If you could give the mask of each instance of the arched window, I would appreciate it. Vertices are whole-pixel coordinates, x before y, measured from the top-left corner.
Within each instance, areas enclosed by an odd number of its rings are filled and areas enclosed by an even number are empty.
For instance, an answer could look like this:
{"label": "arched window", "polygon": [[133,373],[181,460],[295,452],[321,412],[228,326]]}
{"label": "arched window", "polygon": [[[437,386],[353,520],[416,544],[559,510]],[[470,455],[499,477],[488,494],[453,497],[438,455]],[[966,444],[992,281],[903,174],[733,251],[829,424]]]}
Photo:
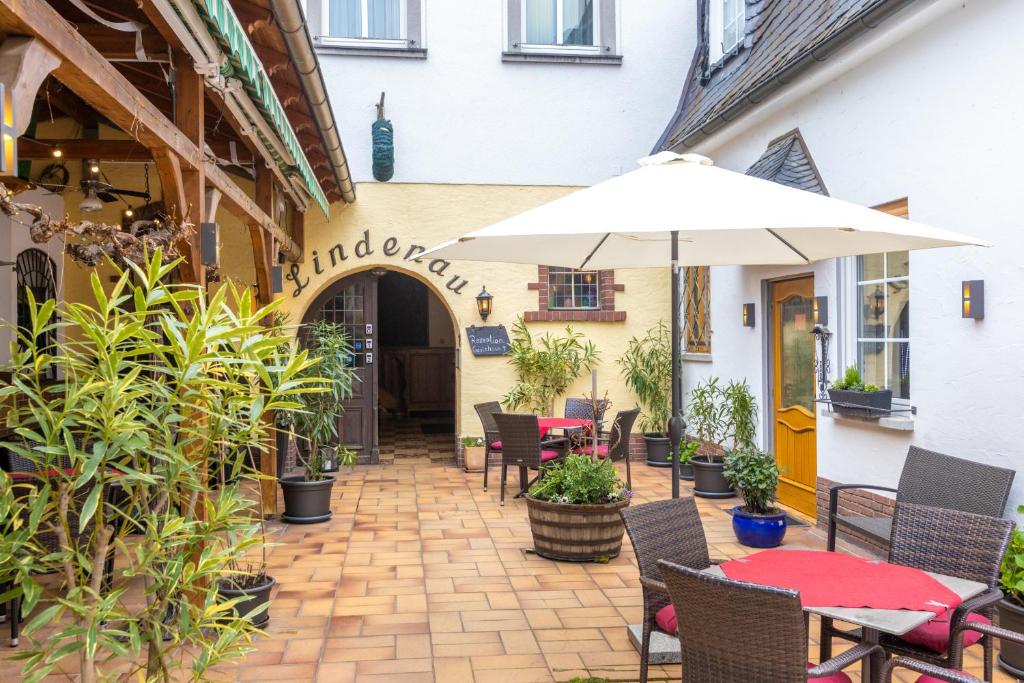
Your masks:
{"label": "arched window", "polygon": [[[30,248],[19,253],[16,259],[15,271],[17,276],[17,324],[20,329],[29,329],[31,325],[28,291],[31,291],[34,298],[37,303],[56,297],[56,264],[42,249]],[[41,348],[51,347],[55,341],[55,330],[47,330],[38,341]]]}

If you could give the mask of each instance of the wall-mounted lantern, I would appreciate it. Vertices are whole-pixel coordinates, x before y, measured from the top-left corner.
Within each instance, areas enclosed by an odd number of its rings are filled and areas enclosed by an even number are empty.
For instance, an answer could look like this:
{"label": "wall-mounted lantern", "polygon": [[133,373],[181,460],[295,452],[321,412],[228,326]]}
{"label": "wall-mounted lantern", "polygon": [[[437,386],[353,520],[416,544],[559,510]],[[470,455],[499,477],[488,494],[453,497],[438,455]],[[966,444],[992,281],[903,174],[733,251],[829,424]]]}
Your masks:
{"label": "wall-mounted lantern", "polygon": [[813,300],[813,321],[814,325],[828,326],[828,300],[827,296],[816,296]]}
{"label": "wall-mounted lantern", "polygon": [[274,294],[283,293],[283,266],[279,265],[275,265],[271,267],[270,279],[271,281],[271,292]]}
{"label": "wall-mounted lantern", "polygon": [[492,304],[493,296],[487,291],[485,285],[476,297],[478,312],[482,320],[486,321],[492,310]]}
{"label": "wall-mounted lantern", "polygon": [[13,90],[5,84],[0,83],[0,136],[2,136],[2,159],[0,159],[0,174],[7,175],[15,175],[17,171],[17,129],[15,123],[15,106]]}
{"label": "wall-mounted lantern", "polygon": [[753,328],[755,327],[755,303],[745,303],[742,307],[742,323],[744,327]]}
{"label": "wall-mounted lantern", "polygon": [[980,320],[984,318],[984,280],[962,281],[962,318]]}
{"label": "wall-mounted lantern", "polygon": [[203,266],[220,266],[220,240],[219,227],[217,223],[205,222],[200,224],[200,259]]}

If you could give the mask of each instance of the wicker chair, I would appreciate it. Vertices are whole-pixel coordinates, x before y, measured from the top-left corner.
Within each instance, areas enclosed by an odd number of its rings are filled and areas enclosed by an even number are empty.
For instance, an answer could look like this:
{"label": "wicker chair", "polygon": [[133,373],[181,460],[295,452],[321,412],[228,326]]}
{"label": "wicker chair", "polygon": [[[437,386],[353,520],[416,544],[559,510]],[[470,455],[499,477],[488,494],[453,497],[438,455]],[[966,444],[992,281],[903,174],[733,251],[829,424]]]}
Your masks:
{"label": "wicker chair", "polygon": [[494,413],[502,413],[502,407],[498,401],[476,404],[474,407],[476,411],[484,432],[485,461],[484,468],[484,491],[488,490],[488,476],[490,461],[491,453],[501,453],[502,445],[497,425],[493,417]]}
{"label": "wicker chair", "polygon": [[[939,683],[943,681],[950,683],[980,683],[980,679],[963,672],[939,667],[929,663],[905,657],[894,657],[887,662],[883,670],[883,680],[887,683],[892,683],[895,669],[902,668],[923,674],[917,683]],[[1010,641],[1024,645],[1024,634],[1011,631],[987,624],[967,623],[960,628],[956,635],[956,640],[961,641],[966,631],[975,631],[991,638]]]}
{"label": "wicker chair", "polygon": [[[500,490],[500,505],[504,506],[505,488],[508,467],[515,467],[519,468],[521,490],[516,497],[523,495],[532,483],[543,475],[543,465],[556,461],[564,457],[568,450],[568,440],[564,438],[541,440],[537,416],[529,414],[496,413],[492,415],[497,425],[502,445],[501,485]],[[527,482],[527,470],[538,470],[536,479]]]}
{"label": "wicker chair", "polygon": [[647,683],[651,634],[656,629],[663,630],[658,623],[659,611],[665,622],[666,611],[671,612],[671,603],[657,562],[664,560],[695,569],[704,569],[715,563],[710,559],[703,527],[694,497],[684,497],[631,506],[619,511],[636,555],[642,588],[644,621],[642,625],[640,683]]}
{"label": "wicker chair", "polygon": [[[564,417],[576,419],[591,420],[598,435],[603,434],[603,420],[609,401],[602,399],[597,400],[598,414],[594,415],[594,404],[590,399],[582,398],[567,398],[565,402]],[[584,438],[582,429],[570,429],[565,431],[574,447],[582,445]]]}
{"label": "wicker chair", "polygon": [[1015,471],[941,454],[911,445],[906,459],[897,488],[860,484],[838,484],[830,487],[828,527],[828,550],[835,550],[837,530],[841,527],[853,531],[884,546],[888,544],[893,520],[889,517],[869,517],[838,514],[839,493],[848,489],[868,489],[896,493],[896,501],[957,510],[995,517],[1002,517],[1014,477]]}
{"label": "wicker chair", "polygon": [[[597,450],[597,458],[604,459],[610,457],[613,462],[624,460],[626,464],[627,478],[627,487],[632,491],[630,464],[630,448],[629,444],[634,423],[640,412],[638,408],[617,413],[608,437],[598,437]],[[595,451],[591,440],[585,439],[583,444],[574,448],[574,452],[590,455]]]}
{"label": "wicker chair", "polygon": [[712,575],[662,560],[658,563],[676,609],[682,657],[682,683],[793,683],[811,681],[838,683],[852,680],[841,670],[869,657],[881,665],[882,651],[878,646],[857,645],[838,656],[813,667],[807,663],[807,627],[798,592],[737,581]]}
{"label": "wicker chair", "polygon": [[[953,611],[949,621],[949,632],[937,633],[932,638],[945,641],[946,646],[943,653],[914,644],[901,637],[882,635],[881,643],[888,653],[915,658],[937,666],[955,669],[962,663],[962,648],[955,646],[949,634],[963,631],[969,615],[978,614],[990,619],[993,606],[1003,597],[998,585],[1002,558],[1012,535],[1014,524],[1009,520],[953,510],[897,502],[888,562],[983,583],[989,588],[984,593],[965,601]],[[835,628],[831,619],[822,618],[821,639],[822,656],[826,658],[831,651],[831,637],[859,640],[859,633]],[[979,642],[983,645],[985,680],[992,681],[993,640],[978,629],[981,636],[970,643]],[[919,636],[923,631],[915,629]]]}

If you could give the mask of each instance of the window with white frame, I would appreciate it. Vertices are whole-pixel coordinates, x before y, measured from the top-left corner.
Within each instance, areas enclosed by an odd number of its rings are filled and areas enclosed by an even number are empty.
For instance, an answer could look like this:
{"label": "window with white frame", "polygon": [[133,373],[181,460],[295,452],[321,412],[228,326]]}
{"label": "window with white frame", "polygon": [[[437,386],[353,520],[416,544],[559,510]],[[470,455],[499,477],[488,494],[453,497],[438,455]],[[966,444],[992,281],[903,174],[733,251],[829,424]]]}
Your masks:
{"label": "window with white frame", "polygon": [[864,383],[893,390],[893,398],[910,399],[909,283],[909,251],[898,251],[856,257],[857,361]]}
{"label": "window with white frame", "polygon": [[548,309],[599,309],[600,305],[599,288],[599,271],[583,271],[561,267],[548,267]]}
{"label": "window with white frame", "polygon": [[596,49],[599,32],[599,0],[523,0],[521,13],[522,31],[521,47],[527,48],[537,46],[577,49]]}
{"label": "window with white frame", "polygon": [[323,38],[332,41],[342,42],[347,41],[382,42],[401,41],[406,38],[406,0],[322,0],[322,14]]}
{"label": "window with white frame", "polygon": [[743,39],[745,31],[745,8],[746,0],[722,0],[722,16],[723,20],[721,38],[722,52],[727,53],[734,49]]}

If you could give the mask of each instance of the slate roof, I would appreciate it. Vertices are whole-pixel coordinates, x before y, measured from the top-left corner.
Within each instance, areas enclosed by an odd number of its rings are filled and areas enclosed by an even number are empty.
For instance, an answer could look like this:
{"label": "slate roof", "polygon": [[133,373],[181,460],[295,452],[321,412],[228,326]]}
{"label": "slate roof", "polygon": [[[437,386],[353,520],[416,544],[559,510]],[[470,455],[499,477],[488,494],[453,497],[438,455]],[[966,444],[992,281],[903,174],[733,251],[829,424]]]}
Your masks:
{"label": "slate roof", "polygon": [[[715,65],[707,65],[707,31],[706,18],[702,30],[702,45],[698,47],[678,109],[656,148],[680,150],[699,141],[701,131],[709,134],[739,116],[741,106],[755,106],[771,92],[783,85],[777,77],[784,72],[824,60],[830,52],[860,32],[869,30],[883,19],[909,4],[913,0],[746,0],[745,38],[740,47]],[[699,16],[706,17],[706,0],[697,0]],[[680,144],[689,137],[687,145]]]}
{"label": "slate roof", "polygon": [[791,187],[826,195],[828,192],[800,133],[796,130],[786,134],[771,142],[762,156],[746,170],[746,175],[773,181]]}

